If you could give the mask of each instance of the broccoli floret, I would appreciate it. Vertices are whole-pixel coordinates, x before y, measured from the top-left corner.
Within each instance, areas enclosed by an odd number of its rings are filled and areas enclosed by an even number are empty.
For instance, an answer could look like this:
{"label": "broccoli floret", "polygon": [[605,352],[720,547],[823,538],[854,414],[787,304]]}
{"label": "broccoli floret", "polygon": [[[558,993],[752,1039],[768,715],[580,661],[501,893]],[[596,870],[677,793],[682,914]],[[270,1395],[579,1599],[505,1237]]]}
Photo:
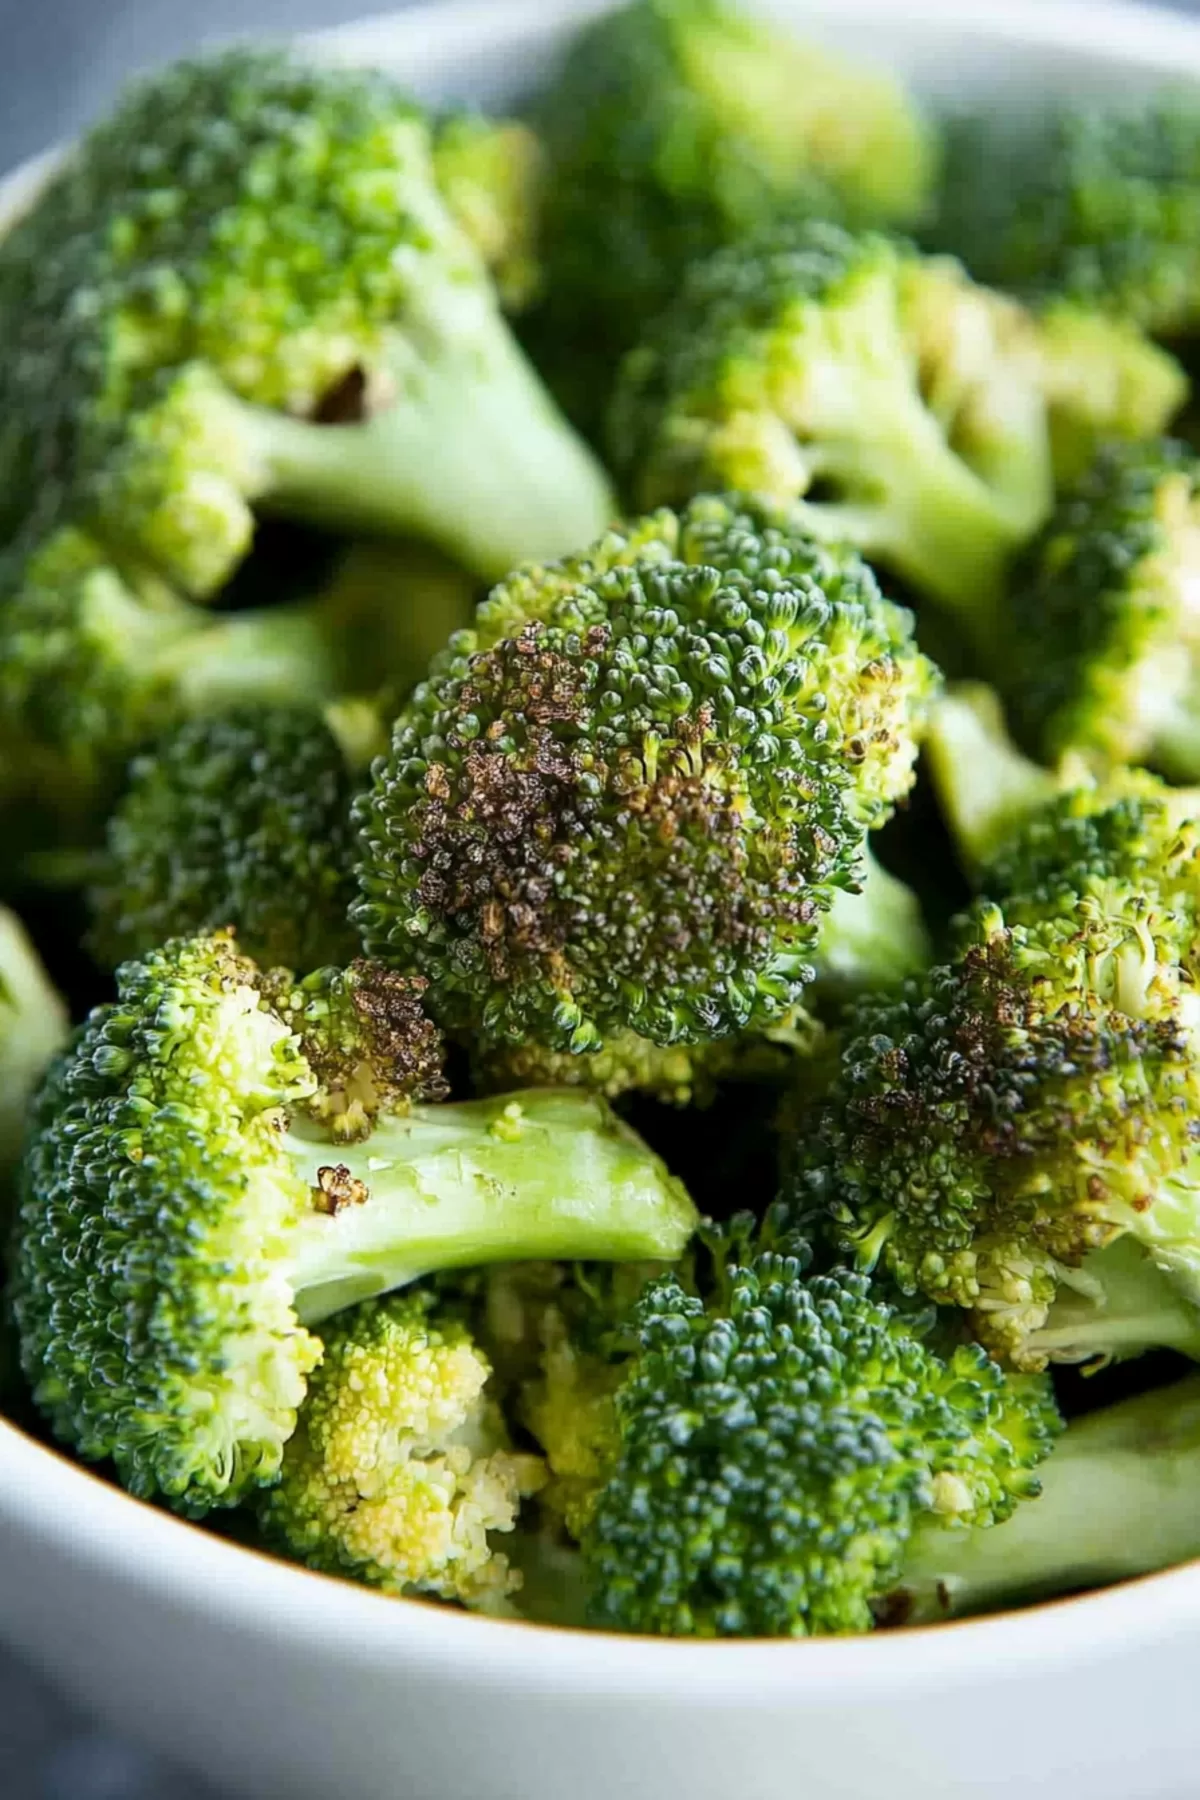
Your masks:
{"label": "broccoli floret", "polygon": [[1194,1497],[1200,1476],[1200,1378],[1191,1378],[1090,1413],[1072,1422],[1039,1472],[1042,1492],[994,1531],[945,1532],[920,1526],[910,1542],[901,1579],[881,1610],[889,1623],[921,1623],[1082,1591],[1142,1575],[1200,1556],[1200,1534]]}
{"label": "broccoli floret", "polygon": [[637,504],[675,503],[707,488],[729,487],[795,506],[797,519],[821,537],[848,541],[888,564],[934,599],[960,611],[986,637],[1009,556],[1048,514],[1052,497],[1048,430],[1034,328],[1016,305],[972,285],[954,264],[921,257],[891,240],[814,222],[737,243],[690,268],[676,299],[624,363],[609,425],[614,463]]}
{"label": "broccoli floret", "polygon": [[[1171,1278],[1190,1305],[1200,1300],[1200,1221],[1194,1172],[1200,1080],[1194,1035],[1183,1012],[1165,1005],[1137,1018],[1116,1009],[1061,952],[1071,928],[1010,925],[996,906],[982,903],[965,927],[959,955],[892,999],[865,999],[849,1014],[840,1059],[828,1088],[799,1110],[788,1190],[799,1220],[824,1232],[865,1267],[881,1264],[905,1291],[964,1308],[981,1343],[1019,1367],[1129,1353],[1130,1330],[1115,1345],[1106,1339],[1104,1271],[1089,1256],[1126,1237]],[[1038,1340],[1063,1285],[1071,1292],[1071,1343]],[[1090,1327],[1079,1305],[1090,1298]]]}
{"label": "broccoli floret", "polygon": [[1030,296],[1068,297],[1132,321],[1161,336],[1178,337],[1192,332],[1200,316],[1200,110],[1191,97],[1171,94],[1130,106],[1101,105],[1055,110],[1039,120],[962,118],[949,124],[935,242],[964,259],[978,279]]}
{"label": "broccoli floret", "polygon": [[458,112],[441,121],[436,129],[433,149],[435,174],[440,192],[456,221],[475,245],[493,277],[505,311],[522,313],[535,301],[543,283],[540,256],[541,219],[546,177],[546,153],[535,131],[523,121]]}
{"label": "broccoli floret", "polygon": [[[655,1156],[594,1095],[550,1090],[457,1105],[427,1105],[420,1096],[441,1091],[440,1057],[412,983],[357,970],[310,979],[298,990],[261,973],[221,935],[178,941],[118,971],[118,999],[96,1010],[41,1089],[25,1164],[11,1291],[27,1377],[48,1422],[85,1460],[111,1458],[124,1485],[196,1516],[272,1482],[321,1347],[309,1328],[341,1309],[442,1268],[534,1257],[675,1257],[692,1231],[691,1202]],[[360,1148],[345,1147],[349,1132],[370,1129]]]}
{"label": "broccoli floret", "polygon": [[1018,737],[1046,761],[1075,750],[1101,763],[1146,762],[1176,781],[1200,779],[1200,679],[1197,675],[1196,571],[1200,564],[1200,464],[1190,449],[1157,439],[1144,445],[1106,445],[1077,483],[1062,495],[1053,515],[1014,571],[1007,605],[1005,650],[997,665]]}
{"label": "broccoli floret", "polygon": [[521,571],[482,607],[476,631],[456,637],[396,724],[391,753],[357,807],[362,849],[355,921],[371,954],[428,976],[432,1012],[451,1033],[584,1052],[624,1029],[667,1047],[780,1021],[807,986],[820,919],[838,888],[853,885],[863,830],[882,821],[911,784],[920,722],[937,677],[912,641],[910,616],[884,599],[870,571],[851,552],[827,551],[761,510],[706,498],[679,516],[664,511],[563,564]]}
{"label": "broccoli floret", "polygon": [[353,1577],[391,1594],[428,1593],[483,1611],[502,1612],[521,1581],[490,1535],[512,1533],[523,1500],[541,1488],[546,1472],[538,1456],[514,1453],[499,1409],[489,1387],[492,1367],[463,1322],[437,1309],[433,1294],[416,1290],[380,1302],[366,1301],[323,1333],[321,1362],[311,1376],[296,1430],[285,1448],[279,1485],[266,1493],[257,1510],[268,1540],[320,1572]]}
{"label": "broccoli floret", "polygon": [[1061,300],[1037,311],[1037,344],[1042,388],[1047,400],[1056,485],[1077,481],[1106,440],[1141,441],[1161,435],[1184,406],[1189,394],[1189,378],[1178,360],[1131,323]]}
{"label": "broccoli floret", "polygon": [[718,0],[638,0],[584,28],[535,112],[547,144],[549,166],[544,234],[548,295],[542,337],[568,373],[582,354],[589,381],[579,400],[594,419],[618,356],[672,294],[688,263],[780,215],[834,217],[865,225],[913,221],[933,196],[933,135],[907,95],[888,77],[849,63]]}
{"label": "broccoli floret", "polygon": [[25,1137],[29,1102],[48,1065],[63,1047],[69,1031],[66,1004],[51,981],[23,924],[12,910],[0,906],[0,1181],[7,1181],[20,1156]]}
{"label": "broccoli floret", "polygon": [[241,49],[171,67],[136,86],[113,116],[93,130],[0,247],[0,312],[6,349],[0,385],[0,485],[17,517],[35,492],[118,554],[133,555],[194,597],[214,593],[247,554],[259,509],[350,530],[421,536],[491,580],[525,556],[560,554],[604,528],[611,508],[604,475],[558,415],[508,330],[480,255],[448,211],[436,188],[429,122],[383,74],[309,65],[290,56]]}
{"label": "broccoli floret", "polygon": [[1054,1441],[1059,1421],[1049,1387],[1041,1377],[1007,1377],[975,1346],[959,1346],[942,1356],[928,1339],[929,1318],[891,1305],[858,1273],[807,1274],[807,1247],[782,1240],[771,1250],[745,1242],[745,1225],[716,1239],[715,1272],[700,1295],[675,1273],[652,1281],[633,1311],[631,1354],[612,1403],[617,1439],[581,1528],[593,1623],[622,1630],[688,1636],[793,1636],[861,1631],[873,1624],[872,1602],[896,1581],[910,1537],[921,1521],[991,1527],[1038,1491],[1037,1466]]}
{"label": "broccoli floret", "polygon": [[325,709],[245,707],[182,724],[133,762],[124,793],[107,826],[106,843],[89,896],[92,914],[91,949],[109,967],[151,951],[168,939],[233,927],[242,951],[260,964],[308,971],[349,961],[359,949],[347,915],[354,894],[351,801],[366,778],[368,760],[385,742],[378,715],[366,704]]}

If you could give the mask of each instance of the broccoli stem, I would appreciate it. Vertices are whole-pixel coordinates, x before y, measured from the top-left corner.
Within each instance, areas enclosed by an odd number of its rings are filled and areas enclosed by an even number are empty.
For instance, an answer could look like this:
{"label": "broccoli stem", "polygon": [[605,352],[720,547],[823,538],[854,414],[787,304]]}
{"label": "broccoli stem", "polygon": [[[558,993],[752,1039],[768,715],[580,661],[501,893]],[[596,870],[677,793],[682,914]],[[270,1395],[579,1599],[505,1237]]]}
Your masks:
{"label": "broccoli stem", "polygon": [[910,1544],[901,1582],[886,1604],[885,1615],[921,1623],[1098,1586],[1156,1571],[1200,1554],[1200,1375],[1143,1395],[1075,1420],[1041,1469],[1042,1494],[1023,1503],[1003,1525],[959,1532],[940,1524],[921,1525]]}
{"label": "broccoli stem", "polygon": [[917,897],[909,887],[883,867],[868,849],[864,852],[862,884],[857,892],[838,892],[823,923],[816,955],[819,982],[823,987],[854,989],[896,983],[927,966],[932,956],[931,946]]}
{"label": "broccoli stem", "polygon": [[852,384],[855,391],[845,400],[844,433],[834,418],[810,461],[815,474],[847,489],[847,503],[802,502],[799,511],[820,535],[857,543],[865,553],[885,560],[952,611],[980,646],[991,643],[1007,558],[1021,541],[1020,525],[1008,517],[1004,505],[947,441],[942,427],[907,380],[888,380],[883,375]]}
{"label": "broccoli stem", "polygon": [[154,660],[155,672],[177,697],[179,710],[185,714],[206,714],[221,706],[240,702],[301,704],[327,700],[338,685],[337,657],[339,647],[318,606],[299,605],[229,616],[190,632],[164,647]]}
{"label": "broccoli stem", "polygon": [[367,397],[367,415],[360,423],[320,425],[235,401],[261,483],[256,499],[265,508],[346,530],[386,535],[415,534],[435,544],[486,580],[497,579],[521,562],[557,557],[597,538],[611,521],[612,501],[606,477],[589,450],[562,419],[499,314],[480,296],[443,289],[435,318],[415,321],[406,335],[393,334],[386,347],[386,368]]}
{"label": "broccoli stem", "polygon": [[357,1178],[367,1194],[331,1214],[315,1210],[301,1222],[292,1276],[296,1310],[303,1324],[313,1325],[345,1307],[437,1271],[498,1261],[577,1260],[622,1261],[673,1260],[681,1254],[695,1225],[695,1212],[683,1186],[601,1100],[578,1090],[546,1089],[459,1104],[414,1108],[408,1115],[384,1118],[361,1145],[332,1147],[320,1127],[294,1119],[286,1141],[298,1174],[319,1194],[335,1168],[343,1192]]}
{"label": "broccoli stem", "polygon": [[1086,1257],[1079,1270],[1063,1272],[1058,1292],[1044,1325],[1031,1332],[1023,1347],[1061,1363],[1102,1363],[1127,1360],[1153,1349],[1171,1349],[1200,1361],[1200,1310],[1136,1240],[1128,1235]]}
{"label": "broccoli stem", "polygon": [[965,683],[946,694],[935,706],[925,748],[931,774],[943,813],[967,872],[977,877],[1026,819],[1060,791],[1060,782],[1053,775],[1024,757],[1009,740],[999,700],[989,687]]}

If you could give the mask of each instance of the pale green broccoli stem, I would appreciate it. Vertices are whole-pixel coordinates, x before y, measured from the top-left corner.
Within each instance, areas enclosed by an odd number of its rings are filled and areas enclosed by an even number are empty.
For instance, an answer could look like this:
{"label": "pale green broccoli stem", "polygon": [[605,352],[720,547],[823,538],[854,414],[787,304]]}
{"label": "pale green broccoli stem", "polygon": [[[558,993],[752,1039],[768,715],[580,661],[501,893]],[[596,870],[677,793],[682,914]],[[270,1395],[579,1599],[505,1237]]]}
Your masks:
{"label": "pale green broccoli stem", "polygon": [[922,1523],[910,1544],[899,1589],[889,1597],[887,1613],[915,1624],[1099,1586],[1160,1570],[1200,1554],[1200,1375],[1075,1420],[1041,1469],[1042,1495],[1024,1502],[1007,1521],[992,1528],[959,1531]]}
{"label": "pale green broccoli stem", "polygon": [[265,508],[345,530],[391,536],[408,533],[429,540],[485,579],[497,579],[521,562],[555,558],[599,537],[611,521],[613,503],[606,477],[589,450],[564,422],[491,301],[464,289],[444,288],[430,298],[430,317],[390,336],[385,345],[386,372],[366,396],[367,416],[360,422],[339,425],[315,424],[227,397],[259,490],[250,496]]}
{"label": "pale green broccoli stem", "polygon": [[978,876],[1033,813],[1063,790],[1060,779],[1023,756],[1009,739],[1000,702],[993,690],[981,685],[965,684],[949,691],[934,707],[924,749],[940,805],[964,865],[973,876]]}
{"label": "pale green broccoli stem", "polygon": [[873,988],[897,983],[928,966],[933,951],[917,897],[909,887],[883,867],[868,849],[864,852],[862,883],[858,893],[838,892],[822,924],[816,955],[819,985],[836,989]]}
{"label": "pale green broccoli stem", "polygon": [[153,659],[153,671],[176,698],[177,710],[184,714],[208,714],[223,705],[241,702],[301,704],[326,700],[339,684],[337,636],[317,610],[289,608],[227,616],[198,630],[194,626],[173,643],[165,646]]}
{"label": "pale green broccoli stem", "polygon": [[52,984],[20,919],[6,908],[0,907],[0,1174],[10,1170],[19,1155],[25,1134],[26,1110],[33,1089],[66,1040],[70,1023],[65,1003]]}
{"label": "pale green broccoli stem", "polygon": [[1062,1363],[1104,1363],[1131,1359],[1154,1349],[1171,1349],[1200,1361],[1200,1310],[1136,1239],[1126,1236],[1087,1256],[1078,1270],[1063,1270],[1058,1291],[1044,1324],[1022,1341],[1022,1350]]}
{"label": "pale green broccoli stem", "polygon": [[672,1261],[682,1253],[697,1221],[685,1189],[602,1101],[578,1090],[548,1089],[461,1104],[414,1108],[407,1116],[385,1117],[363,1143],[332,1149],[325,1134],[296,1117],[284,1141],[297,1173],[317,1195],[336,1188],[345,1202],[332,1215],[316,1209],[300,1223],[291,1275],[296,1311],[309,1326],[363,1299],[396,1289],[435,1271],[506,1261]]}
{"label": "pale green broccoli stem", "polygon": [[850,391],[843,396],[844,432],[833,419],[820,442],[803,450],[814,475],[845,483],[852,493],[878,493],[878,501],[800,502],[797,513],[822,537],[854,542],[867,554],[882,557],[948,608],[983,649],[991,645],[1008,557],[1022,541],[1025,528],[947,441],[942,428],[914,388],[905,362],[900,377],[882,371],[849,381]]}

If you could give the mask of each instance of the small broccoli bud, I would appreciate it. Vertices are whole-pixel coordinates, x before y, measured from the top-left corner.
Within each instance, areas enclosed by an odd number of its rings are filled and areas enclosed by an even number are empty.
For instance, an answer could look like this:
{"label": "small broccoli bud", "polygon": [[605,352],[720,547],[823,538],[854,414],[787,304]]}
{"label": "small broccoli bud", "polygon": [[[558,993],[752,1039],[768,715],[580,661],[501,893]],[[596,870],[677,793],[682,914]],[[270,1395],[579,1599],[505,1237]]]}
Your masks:
{"label": "small broccoli bud", "polygon": [[[17,1227],[11,1297],[32,1395],[57,1433],[87,1460],[111,1459],[126,1486],[197,1516],[273,1483],[321,1347],[310,1329],[338,1311],[442,1269],[537,1258],[672,1259],[684,1249],[695,1219],[689,1197],[641,1141],[594,1096],[552,1089],[457,1105],[405,1104],[376,1110],[368,1138],[352,1149],[332,1133],[353,1109],[323,1088],[304,1041],[343,1078],[348,1056],[370,1047],[373,1095],[435,1078],[432,1035],[419,1024],[413,991],[375,985],[367,972],[301,988],[296,1029],[272,1002],[276,987],[222,935],[174,941],[118,972],[118,999],[96,1010],[48,1076],[34,1107]],[[381,1066],[385,1053],[399,1049],[397,1068]]]}
{"label": "small broccoli bud", "polygon": [[521,571],[482,608],[477,632],[456,637],[396,724],[391,753],[356,808],[362,852],[355,920],[370,954],[428,977],[430,1010],[451,1033],[581,1053],[625,1029],[664,1047],[778,1023],[800,999],[832,892],[853,882],[863,829],[883,820],[911,783],[920,723],[937,676],[912,643],[910,617],[884,599],[868,569],[852,554],[826,550],[761,511],[704,499],[679,517],[665,512],[559,566]]}
{"label": "small broccoli bud", "polygon": [[943,1358],[927,1341],[929,1317],[896,1308],[860,1274],[807,1274],[807,1246],[782,1238],[773,1249],[749,1241],[745,1222],[714,1239],[716,1273],[698,1294],[672,1273],[652,1282],[634,1311],[635,1348],[615,1395],[618,1446],[584,1524],[583,1546],[593,1622],[616,1629],[697,1636],[791,1636],[865,1630],[872,1622],[872,1604],[894,1584],[915,1529],[997,1525],[1038,1491],[1036,1468],[1054,1441],[1059,1422],[1048,1384],[1034,1377],[1007,1378],[975,1345],[955,1347]]}
{"label": "small broccoli bud", "polygon": [[490,1365],[462,1322],[437,1312],[432,1294],[416,1292],[356,1308],[324,1333],[322,1361],[311,1379],[295,1434],[285,1448],[279,1484],[260,1501],[259,1516],[268,1540],[316,1570],[354,1577],[391,1594],[430,1593],[482,1611],[501,1612],[521,1581],[491,1537],[512,1532],[522,1504],[546,1479],[538,1457],[514,1452],[489,1387]]}
{"label": "small broccoli bud", "polygon": [[521,120],[495,120],[475,114],[452,114],[437,125],[433,146],[434,168],[438,186],[452,215],[474,244],[495,280],[501,301],[508,313],[524,313],[538,297],[543,281],[540,254],[541,219],[547,172],[547,156],[535,131]]}
{"label": "small broccoli bud", "polygon": [[1033,323],[1011,302],[973,286],[955,265],[923,258],[890,240],[814,223],[785,226],[718,252],[690,269],[674,301],[624,363],[611,414],[610,442],[615,466],[639,505],[675,504],[704,489],[732,488],[785,504],[818,536],[855,544],[952,610],[981,642],[991,634],[1008,558],[1050,511],[1052,492],[1047,421]]}

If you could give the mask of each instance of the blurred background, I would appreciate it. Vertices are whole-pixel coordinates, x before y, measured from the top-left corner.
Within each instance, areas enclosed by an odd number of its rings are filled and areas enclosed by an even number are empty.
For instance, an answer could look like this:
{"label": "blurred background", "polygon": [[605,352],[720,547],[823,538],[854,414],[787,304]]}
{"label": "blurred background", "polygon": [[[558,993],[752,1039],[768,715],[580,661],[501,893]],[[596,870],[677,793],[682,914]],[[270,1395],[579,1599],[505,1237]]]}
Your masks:
{"label": "blurred background", "polygon": [[[373,6],[370,0],[0,0],[0,172],[70,136],[103,107],[126,74],[194,47],[239,36],[303,31],[333,25],[371,12],[400,11],[406,0]],[[219,1796],[94,1729],[31,1672],[0,1653],[0,1800],[220,1800]],[[1179,10],[1200,10],[1200,0],[1159,0]]]}

